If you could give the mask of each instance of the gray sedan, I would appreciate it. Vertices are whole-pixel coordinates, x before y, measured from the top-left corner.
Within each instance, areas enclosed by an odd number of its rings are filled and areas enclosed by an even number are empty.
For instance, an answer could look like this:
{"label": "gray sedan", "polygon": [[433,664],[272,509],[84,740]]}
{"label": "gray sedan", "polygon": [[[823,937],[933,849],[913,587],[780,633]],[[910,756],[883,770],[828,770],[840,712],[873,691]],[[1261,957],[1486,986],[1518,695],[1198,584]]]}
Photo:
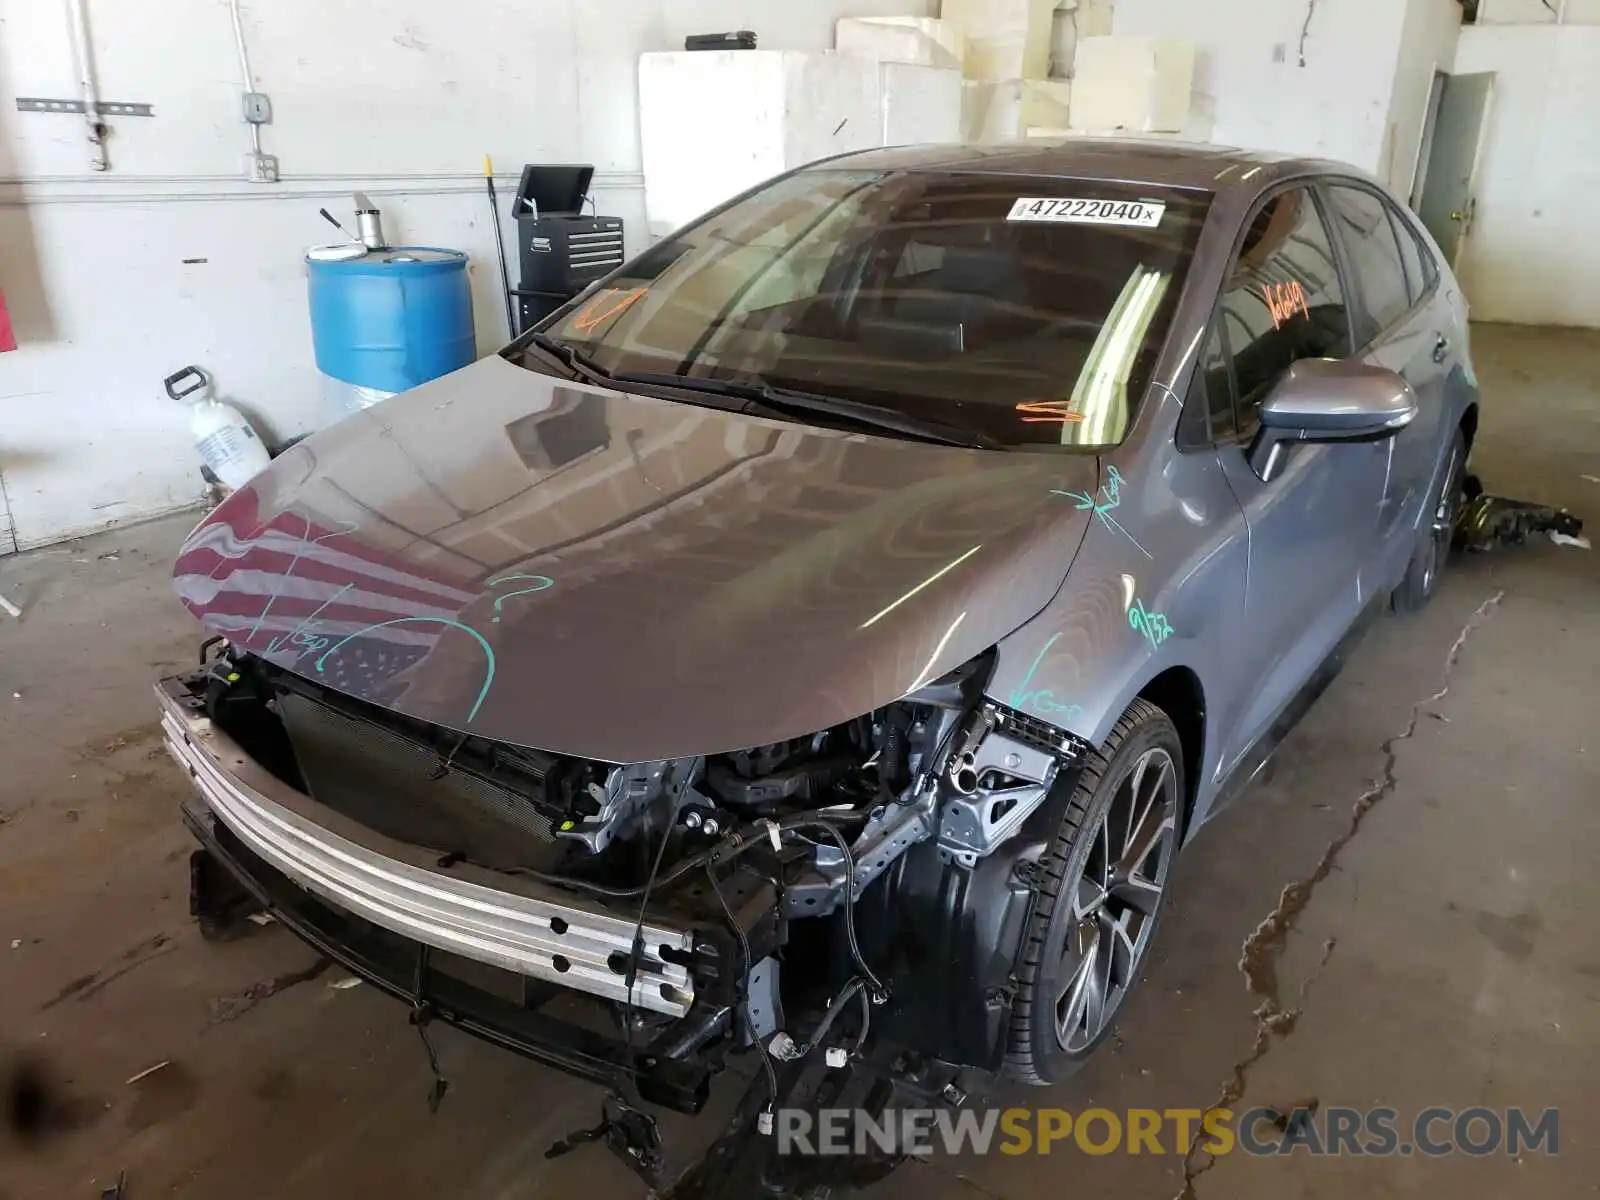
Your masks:
{"label": "gray sedan", "polygon": [[[195,530],[176,565],[180,597],[225,644],[203,671],[161,683],[170,746],[197,781],[186,819],[201,843],[194,910],[214,929],[255,905],[426,1013],[647,1102],[697,1112],[710,1074],[752,1046],[780,1070],[756,1081],[769,1112],[814,1054],[868,1072],[978,1068],[1041,1084],[1064,1078],[1098,1046],[1141,971],[1178,847],[1254,774],[1373,613],[1420,608],[1439,586],[1479,409],[1459,286],[1415,216],[1353,168],[1218,149],[1096,140],[1018,147],[885,149],[824,161],[764,184],[658,243],[495,356],[359,414],[293,448]],[[553,995],[590,1004],[617,1021],[613,1037],[539,1011]],[[450,970],[459,961],[517,983],[520,1006]]]}

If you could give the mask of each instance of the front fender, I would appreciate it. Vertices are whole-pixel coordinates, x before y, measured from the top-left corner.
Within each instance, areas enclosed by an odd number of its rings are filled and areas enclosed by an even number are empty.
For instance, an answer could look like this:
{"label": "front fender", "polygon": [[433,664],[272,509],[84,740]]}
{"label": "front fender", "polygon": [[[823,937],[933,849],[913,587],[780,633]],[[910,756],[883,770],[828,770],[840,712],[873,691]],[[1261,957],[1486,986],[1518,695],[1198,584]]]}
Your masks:
{"label": "front fender", "polygon": [[[1243,618],[1249,542],[1242,515],[1212,451],[1168,455],[1155,476],[1143,479],[1133,465],[1105,473],[1112,483],[1093,498],[1091,527],[1061,591],[1045,609],[1002,641],[987,694],[997,702],[1047,721],[1100,746],[1133,699],[1159,674],[1179,665],[1195,673],[1213,710],[1205,722],[1200,768],[1194,781],[1197,817],[1204,813],[1217,784],[1228,717],[1238,704],[1229,687],[1228,647],[1247,634]],[[1063,503],[1083,504],[1083,497],[1065,496]]]}

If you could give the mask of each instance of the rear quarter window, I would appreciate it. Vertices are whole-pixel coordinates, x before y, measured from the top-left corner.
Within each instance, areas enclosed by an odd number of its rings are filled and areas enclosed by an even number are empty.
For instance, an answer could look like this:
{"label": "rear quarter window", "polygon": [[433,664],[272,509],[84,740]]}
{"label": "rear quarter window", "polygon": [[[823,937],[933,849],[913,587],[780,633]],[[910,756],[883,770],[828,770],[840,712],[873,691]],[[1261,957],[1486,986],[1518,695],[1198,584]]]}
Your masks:
{"label": "rear quarter window", "polygon": [[1410,300],[1414,304],[1436,289],[1439,279],[1438,264],[1433,252],[1414,225],[1414,218],[1391,206],[1390,214],[1399,242],[1402,259],[1405,266]]}

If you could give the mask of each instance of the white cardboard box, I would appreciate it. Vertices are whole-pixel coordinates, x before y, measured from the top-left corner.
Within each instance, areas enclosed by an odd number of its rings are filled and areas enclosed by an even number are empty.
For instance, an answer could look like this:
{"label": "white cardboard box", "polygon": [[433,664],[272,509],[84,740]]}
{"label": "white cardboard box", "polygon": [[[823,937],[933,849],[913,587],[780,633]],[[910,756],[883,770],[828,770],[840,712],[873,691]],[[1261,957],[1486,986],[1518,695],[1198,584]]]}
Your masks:
{"label": "white cardboard box", "polygon": [[962,138],[967,143],[986,144],[1025,138],[1035,129],[1063,130],[1069,122],[1071,84],[1065,81],[1013,79],[993,82],[965,81],[962,88]]}
{"label": "white cardboard box", "polygon": [[960,70],[912,65],[895,62],[881,62],[883,124],[882,144],[891,146],[927,143],[952,143],[962,141],[963,80]]}
{"label": "white cardboard box", "polygon": [[1194,66],[1194,45],[1181,40],[1136,36],[1085,37],[1077,44],[1071,108],[1071,128],[1092,133],[1122,131],[1145,133],[1177,133],[1189,125]]}
{"label": "white cardboard box", "polygon": [[964,69],[967,78],[984,81],[1011,79],[1042,79],[1048,77],[1054,11],[1060,0],[942,0],[941,18],[959,29],[966,38]]}
{"label": "white cardboard box", "polygon": [[1084,38],[1110,35],[1113,31],[1114,0],[1062,0],[1053,17],[1052,43],[1050,52],[1052,65],[1062,77],[1071,78],[1077,43]]}
{"label": "white cardboard box", "polygon": [[958,27],[939,18],[904,17],[842,18],[836,24],[835,46],[839,52],[864,56],[882,61],[904,63],[932,67],[960,69],[965,52],[965,38]]}
{"label": "white cardboard box", "polygon": [[838,52],[758,51],[654,52],[641,56],[639,68],[640,122],[646,208],[650,235],[661,237],[744,191],[778,174],[824,157],[895,143],[960,141],[960,74],[954,70],[885,62]]}

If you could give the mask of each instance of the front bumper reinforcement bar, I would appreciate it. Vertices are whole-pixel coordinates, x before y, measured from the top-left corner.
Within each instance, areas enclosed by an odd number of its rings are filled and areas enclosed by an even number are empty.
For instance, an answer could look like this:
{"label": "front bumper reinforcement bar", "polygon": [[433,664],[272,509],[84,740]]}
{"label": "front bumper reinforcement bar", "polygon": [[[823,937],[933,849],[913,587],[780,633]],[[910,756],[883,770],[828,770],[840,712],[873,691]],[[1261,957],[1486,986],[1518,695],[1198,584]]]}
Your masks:
{"label": "front bumper reinforcement bar", "polygon": [[[215,726],[177,678],[158,684],[167,749],[190,778],[208,809],[249,851],[277,871],[338,908],[419,943],[525,976],[617,1002],[625,1000],[628,956],[634,944],[634,922],[558,888],[464,864],[438,871],[439,854],[389,839],[351,821],[286,784],[248,757],[230,737]],[[694,1003],[694,985],[686,965],[694,951],[694,931],[646,920],[631,1002],[637,1007],[673,1017],[683,1017]]]}

